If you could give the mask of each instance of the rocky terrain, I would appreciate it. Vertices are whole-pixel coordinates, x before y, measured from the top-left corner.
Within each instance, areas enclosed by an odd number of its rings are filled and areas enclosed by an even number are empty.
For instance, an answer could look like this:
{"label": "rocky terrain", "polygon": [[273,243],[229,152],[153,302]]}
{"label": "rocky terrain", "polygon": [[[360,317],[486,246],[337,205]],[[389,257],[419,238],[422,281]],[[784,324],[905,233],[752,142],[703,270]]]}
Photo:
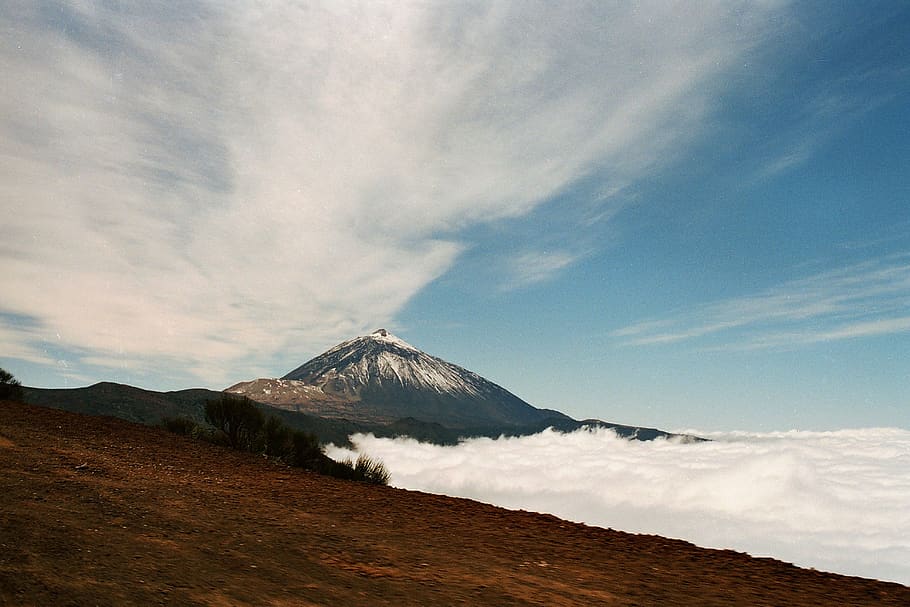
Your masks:
{"label": "rocky terrain", "polygon": [[59,410],[0,402],[0,605],[303,605],[909,605],[910,587],[802,569],[770,559],[758,559],[734,552],[702,549],[685,542],[583,526],[545,515],[512,511],[465,500],[341,481],[279,466],[260,457],[230,451],[110,417],[92,417]]}

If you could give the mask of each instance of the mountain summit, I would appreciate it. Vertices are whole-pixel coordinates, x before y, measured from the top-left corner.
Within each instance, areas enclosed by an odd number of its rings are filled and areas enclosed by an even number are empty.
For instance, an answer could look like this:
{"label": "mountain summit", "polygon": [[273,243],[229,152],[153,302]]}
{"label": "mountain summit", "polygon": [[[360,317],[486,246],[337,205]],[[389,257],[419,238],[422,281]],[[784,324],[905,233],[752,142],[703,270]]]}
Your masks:
{"label": "mountain summit", "polygon": [[469,398],[476,397],[502,389],[472,372],[423,352],[384,329],[379,329],[370,335],[359,337],[342,343],[285,375],[282,379],[302,381],[319,387],[328,393],[356,396],[361,394],[364,389],[377,388],[385,390],[392,388]]}
{"label": "mountain summit", "polygon": [[449,428],[474,429],[521,427],[551,419],[570,419],[557,411],[538,409],[499,386],[470,371],[424,352],[384,329],[378,331],[343,342],[300,366],[279,379],[260,379],[231,386],[227,391],[244,394],[261,402],[330,417],[343,417],[351,420],[392,422],[404,418],[413,418],[421,422],[440,424]]}

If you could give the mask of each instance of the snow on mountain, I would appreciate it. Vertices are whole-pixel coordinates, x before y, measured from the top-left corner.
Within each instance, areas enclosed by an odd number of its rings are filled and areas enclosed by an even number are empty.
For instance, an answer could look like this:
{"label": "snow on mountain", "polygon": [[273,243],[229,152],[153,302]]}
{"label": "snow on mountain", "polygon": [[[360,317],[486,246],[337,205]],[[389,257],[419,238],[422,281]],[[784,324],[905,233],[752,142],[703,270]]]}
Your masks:
{"label": "snow on mountain", "polygon": [[386,386],[395,385],[404,388],[447,394],[475,397],[483,393],[488,382],[478,375],[458,366],[423,352],[384,329],[380,329],[369,335],[358,337],[342,343],[284,376],[283,380],[295,380],[322,387],[328,393],[358,393],[363,386],[372,385]]}
{"label": "snow on mountain", "polygon": [[259,378],[251,381],[241,382],[230,387],[225,390],[226,392],[241,393],[251,397],[254,395],[260,396],[267,400],[274,395],[281,394],[296,394],[302,397],[314,396],[322,394],[320,389],[304,382],[292,380]]}

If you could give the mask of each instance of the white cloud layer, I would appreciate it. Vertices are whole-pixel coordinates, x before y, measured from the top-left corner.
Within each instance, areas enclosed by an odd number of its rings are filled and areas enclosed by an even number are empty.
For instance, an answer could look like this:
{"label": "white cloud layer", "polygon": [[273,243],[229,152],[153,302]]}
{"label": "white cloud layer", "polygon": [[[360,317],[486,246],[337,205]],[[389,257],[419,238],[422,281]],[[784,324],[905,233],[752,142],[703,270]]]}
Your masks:
{"label": "white cloud layer", "polygon": [[[598,172],[609,189],[631,184],[697,134],[726,69],[763,40],[768,15],[777,3],[705,2],[695,11],[683,3],[647,2],[627,6],[602,3],[416,3],[256,2],[112,3],[15,1],[3,5],[0,67],[7,85],[0,99],[0,200],[4,216],[0,258],[0,342],[8,356],[41,364],[63,352],[87,365],[179,371],[214,385],[253,373],[250,358],[268,367],[277,353],[293,358],[389,320],[415,293],[450,268],[465,245],[458,233],[473,224],[524,215],[577,180]],[[570,262],[551,257],[548,266],[520,277],[525,283],[543,279]]]}
{"label": "white cloud layer", "polygon": [[[665,440],[642,442],[619,439],[609,431],[562,433],[547,431],[531,437],[469,440],[453,447],[442,447],[404,439],[378,439],[370,435],[355,435],[355,449],[382,460],[391,472],[393,486],[474,499],[510,508],[546,512],[575,521],[627,531],[686,539],[704,547],[730,548],[757,556],[770,556],[805,567],[910,584],[910,432],[896,429],[864,429],[829,432],[729,433],[708,434],[712,442],[687,445]],[[331,446],[327,453],[336,459],[350,456],[351,452]]]}

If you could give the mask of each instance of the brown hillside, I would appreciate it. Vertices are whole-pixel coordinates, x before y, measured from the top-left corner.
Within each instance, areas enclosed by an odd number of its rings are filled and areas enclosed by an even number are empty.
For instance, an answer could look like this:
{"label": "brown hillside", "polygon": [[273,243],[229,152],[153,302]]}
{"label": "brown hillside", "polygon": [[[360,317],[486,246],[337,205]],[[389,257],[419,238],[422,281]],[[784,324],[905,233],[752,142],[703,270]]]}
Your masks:
{"label": "brown hillside", "polygon": [[232,452],[112,418],[99,418],[18,404],[0,403],[0,604],[7,605],[413,605],[446,604],[539,605],[910,605],[910,587],[807,570],[768,559],[754,559],[734,552],[701,549],[685,542],[623,533],[564,522],[551,516],[506,510],[470,501],[340,481],[278,466],[253,456]]}

